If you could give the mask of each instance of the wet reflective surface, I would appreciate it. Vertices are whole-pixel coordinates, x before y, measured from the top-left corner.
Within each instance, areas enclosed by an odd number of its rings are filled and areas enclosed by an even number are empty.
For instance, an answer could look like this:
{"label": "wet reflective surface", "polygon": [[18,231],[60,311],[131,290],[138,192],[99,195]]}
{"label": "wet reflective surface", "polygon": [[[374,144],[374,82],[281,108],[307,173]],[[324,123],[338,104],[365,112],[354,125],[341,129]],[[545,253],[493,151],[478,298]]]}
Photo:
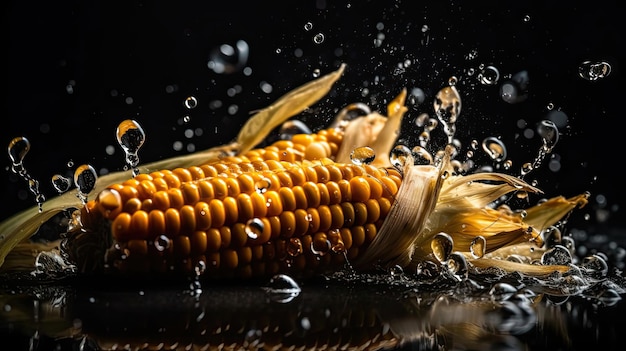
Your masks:
{"label": "wet reflective surface", "polygon": [[617,350],[625,329],[619,321],[626,310],[623,300],[606,297],[602,299],[581,296],[565,297],[527,289],[518,290],[507,284],[496,285],[487,290],[471,288],[473,295],[466,294],[467,286],[451,284],[448,291],[403,283],[400,276],[383,278],[371,276],[367,279],[350,282],[321,279],[301,283],[301,291],[289,294],[261,288],[267,284],[203,284],[201,288],[180,282],[163,287],[163,282],[86,281],[81,284],[21,285],[4,288],[0,300],[0,332],[3,340],[17,346],[16,350],[167,350],[259,349],[426,350],[542,350],[547,349],[570,350],[585,350],[592,346],[608,350]]}

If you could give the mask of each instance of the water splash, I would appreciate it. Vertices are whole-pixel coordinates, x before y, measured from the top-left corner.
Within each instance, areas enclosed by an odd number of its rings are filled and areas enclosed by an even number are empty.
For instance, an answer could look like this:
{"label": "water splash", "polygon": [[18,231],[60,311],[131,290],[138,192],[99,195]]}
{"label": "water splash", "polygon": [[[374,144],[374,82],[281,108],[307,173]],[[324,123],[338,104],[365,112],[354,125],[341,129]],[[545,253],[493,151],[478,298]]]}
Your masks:
{"label": "water splash", "polygon": [[552,152],[559,139],[559,132],[555,123],[550,120],[541,120],[537,126],[537,133],[542,139],[542,145],[537,155],[532,163],[525,163],[522,165],[520,178],[522,178],[529,173],[540,166],[547,155]]}
{"label": "water splash", "polygon": [[435,97],[433,104],[434,109],[438,119],[441,123],[443,125],[444,131],[448,137],[448,143],[452,144],[455,132],[456,132],[456,123],[461,111],[461,98],[455,86],[457,81],[456,77],[451,77],[449,80],[449,85],[440,90]]}
{"label": "water splash", "polygon": [[23,161],[31,146],[30,141],[25,137],[16,137],[9,142],[8,149],[8,153],[12,163],[11,169],[13,173],[17,174],[28,183],[29,189],[34,196],[40,213],[43,211],[43,204],[45,201],[45,196],[39,191],[39,182],[30,175],[24,166]]}

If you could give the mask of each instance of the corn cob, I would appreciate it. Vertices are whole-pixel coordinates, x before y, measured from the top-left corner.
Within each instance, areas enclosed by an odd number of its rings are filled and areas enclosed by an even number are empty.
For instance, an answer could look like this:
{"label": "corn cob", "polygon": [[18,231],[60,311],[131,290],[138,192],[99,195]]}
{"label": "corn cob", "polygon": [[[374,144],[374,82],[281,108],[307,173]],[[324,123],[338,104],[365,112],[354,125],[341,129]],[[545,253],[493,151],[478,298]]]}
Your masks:
{"label": "corn cob", "polygon": [[345,263],[345,259],[354,259],[369,245],[388,214],[401,182],[401,174],[394,168],[379,168],[374,166],[336,163],[331,160],[341,144],[341,136],[336,129],[328,129],[312,135],[303,134],[236,156],[228,156],[204,165],[142,174],[121,183],[111,185],[95,199],[88,202],[81,212],[83,227],[88,232],[108,227],[116,245],[106,253],[107,262],[114,270],[165,273],[169,271],[191,273],[199,269],[217,277],[232,276],[247,277],[289,272],[316,273]]}

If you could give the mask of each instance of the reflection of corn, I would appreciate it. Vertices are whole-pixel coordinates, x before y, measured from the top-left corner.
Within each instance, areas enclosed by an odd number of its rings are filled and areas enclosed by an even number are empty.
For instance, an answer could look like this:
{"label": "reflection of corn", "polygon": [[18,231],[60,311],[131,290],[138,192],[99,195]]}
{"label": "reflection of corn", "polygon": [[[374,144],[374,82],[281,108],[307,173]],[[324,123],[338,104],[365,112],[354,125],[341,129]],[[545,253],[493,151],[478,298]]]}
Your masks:
{"label": "reflection of corn", "polygon": [[255,149],[239,156],[227,156],[200,166],[156,171],[149,174],[141,174],[120,184],[113,184],[82,209],[81,220],[86,231],[102,228],[102,221],[109,224],[112,237],[116,244],[107,253],[107,263],[120,271],[160,272],[174,271],[191,272],[206,269],[207,275],[249,277],[292,271],[314,273],[358,256],[373,239],[389,211],[401,181],[400,173],[392,168],[378,168],[374,166],[336,163],[331,160],[341,143],[341,133],[329,128],[313,135],[303,134],[295,135],[290,141],[282,140],[264,148]]}

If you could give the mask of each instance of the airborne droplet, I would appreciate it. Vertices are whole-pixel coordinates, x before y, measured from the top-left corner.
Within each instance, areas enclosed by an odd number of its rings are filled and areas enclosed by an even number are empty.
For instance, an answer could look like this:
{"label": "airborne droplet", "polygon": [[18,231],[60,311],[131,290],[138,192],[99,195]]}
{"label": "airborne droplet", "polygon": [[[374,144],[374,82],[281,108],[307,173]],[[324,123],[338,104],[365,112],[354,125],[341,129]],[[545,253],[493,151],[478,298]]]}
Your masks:
{"label": "airborne droplet", "polygon": [[455,124],[461,111],[461,98],[455,86],[456,85],[450,85],[441,89],[436,96],[433,103],[434,110],[439,120],[444,125],[444,130],[448,137],[449,143],[451,143],[456,129]]}
{"label": "airborne droplet", "polygon": [[69,189],[72,184],[70,179],[59,174],[54,174],[56,175],[53,175],[51,180],[54,187],[60,195],[61,194],[65,192]]}
{"label": "airborne droplet", "polygon": [[507,156],[507,150],[505,144],[501,140],[494,137],[488,137],[483,140],[482,145],[483,149],[491,159],[497,162],[503,161]]}
{"label": "airborne droplet", "polygon": [[74,183],[76,184],[78,191],[77,195],[84,205],[87,201],[88,193],[92,191],[95,187],[97,179],[97,174],[95,170],[92,166],[87,164],[83,164],[77,168],[74,174]]}
{"label": "airborne droplet", "polygon": [[411,155],[411,150],[407,146],[403,145],[397,145],[391,150],[390,155],[390,161],[393,166],[397,169],[401,171],[403,170],[408,157]]}
{"label": "airborne droplet", "polygon": [[603,61],[595,63],[590,61],[585,61],[579,65],[578,73],[580,77],[589,81],[593,81],[607,77],[611,72],[611,67],[609,63]]}
{"label": "airborne droplet", "polygon": [[414,163],[418,165],[433,165],[434,161],[433,157],[428,150],[421,146],[416,146],[411,150],[413,157],[414,155]]}
{"label": "airborne droplet", "polygon": [[119,144],[125,152],[127,165],[133,169],[133,176],[137,176],[138,172],[137,166],[139,162],[139,160],[137,153],[145,141],[146,135],[139,123],[134,120],[128,119],[121,122],[118,126],[116,132],[116,137]]}
{"label": "airborne droplet", "polygon": [[17,165],[21,165],[25,156],[30,150],[30,143],[28,139],[24,137],[17,137],[12,139],[8,147],[8,152],[12,162],[14,166]]}
{"label": "airborne droplet", "polygon": [[492,66],[488,66],[481,70],[477,77],[480,83],[484,85],[496,85],[500,77],[500,75],[499,71],[496,67]]}
{"label": "airborne droplet", "polygon": [[184,106],[188,109],[193,109],[197,107],[198,103],[197,99],[193,96],[188,96],[184,101]]}
{"label": "airborne droplet", "polygon": [[31,193],[35,196],[35,200],[38,206],[39,213],[43,211],[43,203],[45,200],[45,196],[39,191],[39,182],[30,175],[24,167],[23,163],[23,159],[30,149],[30,143],[26,137],[17,137],[12,139],[8,146],[8,153],[13,165],[11,168],[12,172],[18,175],[27,182]]}

